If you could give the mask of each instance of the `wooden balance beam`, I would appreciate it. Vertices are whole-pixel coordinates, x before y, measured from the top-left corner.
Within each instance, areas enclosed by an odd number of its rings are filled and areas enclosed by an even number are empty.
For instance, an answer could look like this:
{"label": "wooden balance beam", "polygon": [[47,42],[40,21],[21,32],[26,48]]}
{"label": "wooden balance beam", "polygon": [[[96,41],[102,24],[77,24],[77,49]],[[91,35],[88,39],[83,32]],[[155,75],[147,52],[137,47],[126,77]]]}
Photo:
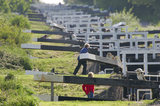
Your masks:
{"label": "wooden balance beam", "polygon": [[21,44],[21,48],[28,49],[35,49],[48,50],[62,51],[69,51],[78,52],[82,49],[79,47],[72,47],[58,46],[54,46],[46,45],[42,45],[28,44]]}
{"label": "wooden balance beam", "polygon": [[86,84],[103,85],[116,86],[120,86],[132,88],[143,88],[150,89],[155,88],[155,89],[159,87],[159,86],[158,82],[149,81],[135,80],[118,79],[101,78],[92,78],[84,77],[70,76],[66,76],[52,75],[40,74],[36,74],[38,75],[34,75],[34,79],[35,81],[46,82],[63,83],[81,84]]}
{"label": "wooden balance beam", "polygon": [[80,45],[84,45],[84,42],[80,41],[69,40],[59,39],[50,39],[44,38],[46,39],[42,38],[34,38],[34,41],[39,42],[46,42],[59,43],[64,43],[71,44]]}
{"label": "wooden balance beam", "polygon": [[52,34],[64,36],[69,37],[73,34],[70,33],[63,32],[61,31],[56,31],[58,32],[54,31],[55,32],[51,31],[44,31],[32,30],[31,33],[35,33],[44,34]]}
{"label": "wooden balance beam", "polygon": [[108,64],[113,66],[117,66],[121,68],[123,68],[122,62],[121,61],[111,57],[103,57],[96,55],[88,53],[82,53],[84,54],[80,54],[80,59],[85,60],[95,61],[101,63]]}
{"label": "wooden balance beam", "polygon": [[34,75],[34,79],[35,81],[44,82],[51,82],[51,101],[55,101],[72,100],[77,100],[92,101],[90,100],[99,101],[106,101],[103,99],[97,99],[93,98],[93,99],[86,98],[72,97],[68,97],[62,96],[60,97],[54,96],[54,83],[64,83],[81,84],[88,84],[101,85],[118,86],[133,88],[139,88],[137,89],[142,88],[148,89],[146,88],[150,89],[158,89],[159,85],[157,82],[137,80],[133,80],[117,79],[100,78],[91,78],[85,77],[69,76],[61,76],[53,74],[48,75],[44,74],[36,74],[38,75]]}
{"label": "wooden balance beam", "polygon": [[[26,49],[35,49],[48,50],[62,51],[67,51],[78,52],[82,49],[79,47],[72,47],[60,46],[56,46],[44,45],[30,44],[21,44],[21,48]],[[94,53],[98,54],[97,49],[90,49],[91,54],[92,53]]]}

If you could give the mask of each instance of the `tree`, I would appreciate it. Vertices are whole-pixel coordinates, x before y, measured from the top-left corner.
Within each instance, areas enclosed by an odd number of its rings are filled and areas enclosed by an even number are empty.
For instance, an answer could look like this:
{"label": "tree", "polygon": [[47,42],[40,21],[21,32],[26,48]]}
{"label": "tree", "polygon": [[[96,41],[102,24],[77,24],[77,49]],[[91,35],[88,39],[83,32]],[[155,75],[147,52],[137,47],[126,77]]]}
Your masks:
{"label": "tree", "polygon": [[9,21],[11,21],[11,25],[16,26],[22,29],[26,29],[25,28],[29,29],[30,27],[29,21],[28,18],[27,18],[22,15],[14,15],[16,16],[12,16],[14,17],[10,19],[12,20]]}
{"label": "tree", "polygon": [[0,41],[2,44],[9,45],[15,45],[20,46],[21,43],[24,43],[30,40],[30,36],[29,36],[21,31],[23,30],[21,29],[28,28],[29,28],[29,24],[27,19],[25,17],[21,16],[9,16],[14,18],[11,18],[11,19],[7,17],[8,18],[4,17],[0,17]]}
{"label": "tree", "polygon": [[0,11],[6,13],[11,12],[9,11],[13,12],[17,12],[21,14],[23,14],[27,12],[30,8],[30,4],[32,3],[32,0],[0,0]]}
{"label": "tree", "polygon": [[6,13],[10,12],[9,1],[7,0],[0,0],[0,12],[2,12]]}
{"label": "tree", "polygon": [[[160,0],[129,0],[130,4],[131,2],[133,6],[134,4],[134,9],[133,9],[136,14],[139,10],[139,12],[138,16],[144,20],[149,21],[155,22],[155,24],[158,20],[159,22],[160,15],[159,10],[160,12],[159,4],[160,6]],[[144,8],[141,8],[142,7]]]}
{"label": "tree", "polygon": [[132,9],[132,13],[137,16],[140,20],[141,21],[145,21],[149,22],[156,23],[159,21],[160,17],[160,11],[159,13],[160,9],[159,7],[160,3],[160,0],[64,0],[65,3],[70,4],[82,4],[93,5],[97,5],[95,6],[101,9],[106,9],[110,12],[119,12],[123,11],[123,10],[125,7],[126,11],[129,11],[131,7]]}

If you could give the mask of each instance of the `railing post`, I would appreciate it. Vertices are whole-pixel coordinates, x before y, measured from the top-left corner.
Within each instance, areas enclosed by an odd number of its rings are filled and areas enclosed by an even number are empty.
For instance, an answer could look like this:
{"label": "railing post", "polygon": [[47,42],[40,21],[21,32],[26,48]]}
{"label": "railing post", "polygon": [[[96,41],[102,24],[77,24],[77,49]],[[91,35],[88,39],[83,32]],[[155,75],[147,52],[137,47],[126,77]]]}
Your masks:
{"label": "railing post", "polygon": [[54,101],[54,84],[55,83],[51,82],[51,101]]}

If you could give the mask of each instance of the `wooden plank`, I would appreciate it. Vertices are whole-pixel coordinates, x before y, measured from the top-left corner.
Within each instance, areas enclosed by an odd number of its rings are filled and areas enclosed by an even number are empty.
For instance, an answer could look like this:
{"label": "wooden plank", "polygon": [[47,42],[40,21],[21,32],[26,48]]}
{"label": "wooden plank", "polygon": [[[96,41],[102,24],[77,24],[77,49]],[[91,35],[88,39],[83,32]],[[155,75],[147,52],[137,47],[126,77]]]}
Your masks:
{"label": "wooden plank", "polygon": [[75,97],[70,97],[62,96],[58,96],[58,101],[64,101],[68,100],[66,101],[73,100],[77,100],[90,101],[112,101],[109,99],[99,99],[93,98],[89,98]]}
{"label": "wooden plank", "polygon": [[[35,49],[48,50],[62,51],[67,51],[78,52],[82,49],[79,47],[71,47],[61,46],[57,46],[43,45],[42,45],[28,44],[21,44],[21,48],[26,49]],[[89,50],[91,54],[92,53],[98,54],[98,53],[97,49],[91,49]]]}
{"label": "wooden plank", "polygon": [[21,44],[21,48],[28,49],[41,49],[41,45],[29,44]]}
{"label": "wooden plank", "polygon": [[44,18],[43,14],[27,14],[29,18]]}
{"label": "wooden plank", "polygon": [[29,21],[36,21],[41,22],[45,22],[45,19],[33,19],[29,18]]}
{"label": "wooden plank", "polygon": [[53,46],[45,45],[41,45],[41,49],[44,50],[53,50],[57,51],[55,50],[60,51],[68,51],[79,52],[81,48],[77,47],[72,47],[58,46]]}
{"label": "wooden plank", "polygon": [[42,45],[28,44],[21,44],[21,48],[28,49],[35,49],[48,50],[62,51],[69,51],[78,52],[82,49],[79,47],[72,47],[58,46],[54,46],[46,45]]}
{"label": "wooden plank", "polygon": [[117,79],[100,78],[91,78],[85,77],[69,76],[65,76],[49,75],[44,75],[38,74],[40,75],[34,75],[34,79],[35,81],[46,82],[64,83],[82,84],[87,84],[102,85],[116,86],[120,86],[134,88],[146,88],[144,89],[158,88],[158,82],[148,81],[133,80]]}
{"label": "wooden plank", "polygon": [[59,39],[49,39],[37,38],[37,40],[35,41],[42,42],[47,42],[60,43],[64,43],[73,44],[80,45],[84,45],[84,42],[80,41],[69,40]]}
{"label": "wooden plank", "polygon": [[89,60],[98,62],[108,64],[115,66],[117,66],[121,68],[123,67],[122,62],[117,60],[116,59],[111,57],[112,58],[98,56],[93,54],[87,53],[82,53],[84,54],[80,54],[80,59],[85,60]]}
{"label": "wooden plank", "polygon": [[34,75],[34,80],[42,82],[48,82],[61,83],[64,81],[63,76],[52,75],[40,74],[36,74],[38,75]]}
{"label": "wooden plank", "polygon": [[51,101],[54,101],[54,84],[55,83],[51,82]]}
{"label": "wooden plank", "polygon": [[139,32],[148,32],[149,34],[153,34],[160,33],[160,30],[150,30],[146,31],[136,31]]}
{"label": "wooden plank", "polygon": [[69,37],[73,34],[70,33],[62,32],[56,31],[58,32],[54,31],[55,32],[51,31],[42,31],[36,30],[32,30],[31,33],[35,33],[44,34],[51,34],[60,35],[64,36]]}

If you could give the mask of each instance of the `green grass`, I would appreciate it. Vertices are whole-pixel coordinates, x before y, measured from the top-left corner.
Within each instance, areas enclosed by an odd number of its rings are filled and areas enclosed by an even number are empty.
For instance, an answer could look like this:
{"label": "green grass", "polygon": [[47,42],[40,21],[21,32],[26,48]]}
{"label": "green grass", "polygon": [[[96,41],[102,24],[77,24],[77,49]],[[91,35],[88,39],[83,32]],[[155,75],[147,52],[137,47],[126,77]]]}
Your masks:
{"label": "green grass", "polygon": [[48,30],[48,31],[51,30],[49,26],[45,26],[47,25],[43,22],[34,21],[30,21],[32,31],[33,30],[39,30],[43,31]]}
{"label": "green grass", "polygon": [[132,106],[137,106],[138,106],[136,102],[126,101],[63,101],[61,102],[40,102],[40,106],[55,106],[53,105],[58,106],[129,106],[133,104],[136,104]]}
{"label": "green grass", "polygon": [[39,69],[41,71],[45,71],[50,72],[53,67],[54,67],[56,72],[70,74],[68,73],[73,73],[73,71],[75,67],[77,64],[77,59],[78,53],[76,54],[73,52],[67,52],[57,51],[53,51],[37,50],[33,50],[32,53],[33,53],[32,56],[37,57],[39,58],[37,59],[32,59],[32,62],[34,67]]}
{"label": "green grass", "polygon": [[0,69],[0,75],[7,75],[9,73],[16,75],[22,75],[26,72],[20,70],[16,70],[6,69]]}

